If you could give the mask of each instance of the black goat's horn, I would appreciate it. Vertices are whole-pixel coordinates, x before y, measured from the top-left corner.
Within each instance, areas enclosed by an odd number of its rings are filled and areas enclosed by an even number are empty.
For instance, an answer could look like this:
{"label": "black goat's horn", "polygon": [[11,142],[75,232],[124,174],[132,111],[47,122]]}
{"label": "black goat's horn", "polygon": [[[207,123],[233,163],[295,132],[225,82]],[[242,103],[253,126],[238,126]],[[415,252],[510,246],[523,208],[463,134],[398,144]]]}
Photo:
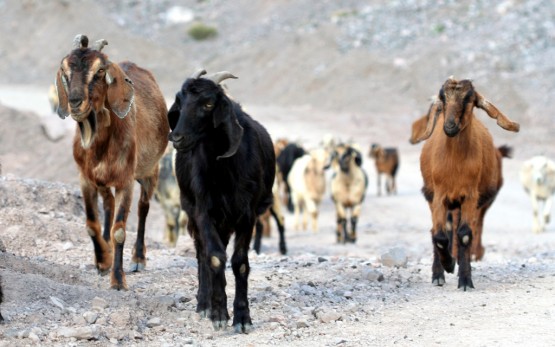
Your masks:
{"label": "black goat's horn", "polygon": [[191,78],[196,79],[197,79],[201,76],[206,74],[207,73],[205,69],[200,69],[196,71],[191,77]]}
{"label": "black goat's horn", "polygon": [[88,47],[88,43],[89,41],[87,36],[82,34],[77,34],[79,35],[76,35],[73,41],[73,45],[74,49],[82,48],[86,48]]}
{"label": "black goat's horn", "polygon": [[103,39],[102,39],[95,41],[92,47],[93,50],[101,51],[105,45],[109,45],[108,44],[107,40]]}
{"label": "black goat's horn", "polygon": [[230,78],[236,79],[239,78],[235,76],[231,73],[227,71],[220,71],[222,72],[218,72],[206,77],[206,79],[208,79],[216,83],[216,84],[220,84],[223,80]]}

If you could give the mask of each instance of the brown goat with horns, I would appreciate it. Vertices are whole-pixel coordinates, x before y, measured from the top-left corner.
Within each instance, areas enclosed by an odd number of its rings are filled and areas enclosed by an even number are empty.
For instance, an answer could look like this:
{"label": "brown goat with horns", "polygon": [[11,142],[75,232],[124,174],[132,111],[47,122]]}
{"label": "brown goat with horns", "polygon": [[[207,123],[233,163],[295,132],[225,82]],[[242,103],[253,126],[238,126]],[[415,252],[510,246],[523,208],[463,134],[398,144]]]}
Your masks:
{"label": "brown goat with horns", "polygon": [[[88,38],[83,35],[76,35],[73,49],[62,61],[56,77],[56,87],[59,100],[58,115],[63,119],[70,115],[77,123],[73,146],[73,154],[80,173],[80,182],[86,210],[86,229],[93,242],[96,267],[101,274],[106,274],[111,269],[111,287],[118,290],[127,288],[122,262],[122,258],[126,233],[126,224],[132,198],[134,180],[141,184],[138,212],[139,218],[137,237],[132,256],[132,271],[142,270],[146,264],[146,248],[144,243],[145,223],[149,208],[149,201],[157,184],[158,163],[168,143],[169,125],[166,117],[167,109],[163,96],[152,74],[130,62],[112,63],[100,50],[108,43],[104,40],[96,41],[92,47],[88,48]],[[98,194],[102,196],[104,213],[104,231],[102,235],[98,212]],[[111,189],[115,188],[115,200]]]}
{"label": "brown goat with horns", "polygon": [[[481,257],[483,250],[472,252],[473,247],[478,247],[482,231],[484,215],[493,202],[502,184],[501,160],[510,150],[506,147],[498,149],[494,147],[492,137],[484,125],[473,114],[474,106],[483,109],[491,118],[496,119],[499,126],[508,131],[519,132],[519,124],[510,120],[476,91],[470,80],[456,81],[450,77],[443,85],[436,100],[430,109],[426,129],[423,135],[414,141],[415,143],[428,139],[423,147],[420,160],[424,186],[422,190],[431,210],[432,216],[432,237],[434,252],[432,283],[441,287],[445,282],[444,270],[451,273],[455,270],[455,258],[459,265],[458,275],[459,279],[458,287],[463,289],[474,288],[471,276],[470,258],[471,252]],[[436,125],[441,126],[444,131],[433,131]],[[452,229],[448,221],[448,215],[452,216]]]}

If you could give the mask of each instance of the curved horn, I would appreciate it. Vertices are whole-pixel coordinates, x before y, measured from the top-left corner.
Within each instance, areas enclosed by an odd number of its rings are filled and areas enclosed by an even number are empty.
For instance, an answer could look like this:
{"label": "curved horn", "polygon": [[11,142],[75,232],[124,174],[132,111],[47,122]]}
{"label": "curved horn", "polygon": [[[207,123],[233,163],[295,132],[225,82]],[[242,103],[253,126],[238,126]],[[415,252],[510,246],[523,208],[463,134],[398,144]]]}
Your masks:
{"label": "curved horn", "polygon": [[201,76],[206,74],[207,73],[205,69],[200,69],[196,71],[191,77],[191,78],[196,79],[197,79]]}
{"label": "curved horn", "polygon": [[102,39],[95,41],[92,47],[93,50],[101,51],[105,45],[109,45],[108,44],[107,40],[103,39]]}
{"label": "curved horn", "polygon": [[88,46],[88,41],[89,41],[87,36],[82,34],[77,34],[79,35],[76,35],[73,41],[73,47],[74,49],[83,48],[87,48]]}
{"label": "curved horn", "polygon": [[217,84],[220,84],[223,80],[231,78],[234,79],[235,79],[239,78],[235,76],[231,73],[227,71],[220,71],[222,72],[218,72],[206,77],[205,78],[210,80]]}

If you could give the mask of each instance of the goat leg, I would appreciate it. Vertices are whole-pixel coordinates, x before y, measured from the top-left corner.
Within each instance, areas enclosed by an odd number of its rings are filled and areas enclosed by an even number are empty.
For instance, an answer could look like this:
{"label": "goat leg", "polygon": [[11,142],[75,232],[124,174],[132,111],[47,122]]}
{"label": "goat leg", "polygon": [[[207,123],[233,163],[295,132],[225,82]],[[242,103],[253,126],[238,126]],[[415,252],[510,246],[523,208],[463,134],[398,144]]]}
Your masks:
{"label": "goat leg", "polygon": [[111,231],[111,240],[113,247],[114,257],[114,261],[111,274],[111,289],[126,290],[128,289],[126,282],[125,274],[123,268],[123,253],[126,236],[126,223],[132,201],[133,187],[133,180],[128,185],[123,188],[116,188],[116,198],[117,212],[115,222]]}
{"label": "goat leg", "polygon": [[285,238],[285,230],[283,222],[278,213],[276,212],[274,204],[270,207],[270,211],[276,222],[278,228],[279,234],[279,245],[280,253],[284,256],[287,252],[287,250]]}
{"label": "goat leg", "polygon": [[466,224],[462,224],[457,231],[458,247],[458,257],[459,269],[458,273],[459,279],[458,288],[462,288],[465,292],[469,288],[474,288],[471,276],[470,256],[470,252],[473,238],[471,228]]}
{"label": "goat leg", "polygon": [[357,238],[356,229],[356,227],[358,219],[356,216],[351,216],[350,220],[351,224],[351,232],[350,232],[348,237],[348,241],[352,243],[355,243]]}
{"label": "goat leg", "polygon": [[212,297],[212,282],[209,273],[209,267],[205,251],[205,247],[199,239],[197,230],[193,221],[190,221],[188,227],[194,239],[198,268],[198,280],[199,282],[197,296],[197,306],[196,311],[200,316],[202,318],[207,318],[210,316],[211,308],[211,300],[208,299]]}
{"label": "goat leg", "polygon": [[[250,267],[248,257],[248,248],[252,233],[241,230],[235,233],[235,249],[231,261],[236,285],[235,290],[233,326],[236,332],[241,333],[248,333],[253,329],[248,300],[248,279],[250,271]],[[253,222],[249,223],[245,222],[247,230],[252,230]]]}
{"label": "goat leg", "polygon": [[[156,174],[138,180],[141,186],[140,196],[138,206],[138,221],[137,238],[132,252],[131,267],[131,271],[134,272],[142,271],[146,266],[146,256],[145,233],[146,220],[149,210],[150,204],[150,200],[154,192],[158,179],[158,175]],[[158,167],[157,165],[154,172],[158,172]]]}
{"label": "goat leg", "polygon": [[80,184],[85,205],[86,217],[86,229],[93,243],[95,258],[95,265],[99,273],[102,275],[108,274],[112,266],[112,256],[109,244],[102,236],[100,224],[98,218],[98,193],[95,187],[82,177]]}
{"label": "goat leg", "polygon": [[258,217],[255,226],[255,238],[253,246],[254,249],[257,254],[260,254],[261,242],[261,240],[263,232],[263,225]]}
{"label": "goat leg", "polygon": [[438,286],[442,286],[445,282],[444,270],[450,273],[453,273],[455,265],[455,259],[451,255],[449,251],[449,239],[445,231],[441,229],[437,229],[438,231],[432,236],[432,240],[434,248],[434,259],[432,267],[432,283]]}

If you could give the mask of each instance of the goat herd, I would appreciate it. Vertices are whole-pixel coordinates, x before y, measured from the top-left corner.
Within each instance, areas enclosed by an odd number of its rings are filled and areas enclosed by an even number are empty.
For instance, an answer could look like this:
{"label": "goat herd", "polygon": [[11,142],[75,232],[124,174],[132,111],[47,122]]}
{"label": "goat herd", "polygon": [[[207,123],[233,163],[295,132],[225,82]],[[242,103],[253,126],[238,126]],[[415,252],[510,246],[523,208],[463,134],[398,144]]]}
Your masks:
{"label": "goat herd", "polygon": [[[318,207],[325,191],[325,169],[332,168],[331,193],[337,216],[337,242],[355,242],[357,221],[368,184],[367,176],[362,167],[361,148],[356,145],[325,141],[323,148],[307,151],[296,144],[281,140],[273,143],[266,129],[244,111],[238,103],[228,96],[220,84],[224,79],[237,78],[227,71],[209,75],[202,69],[184,81],[169,110],[152,73],[130,62],[113,63],[100,51],[108,43],[101,39],[90,46],[87,36],[77,34],[71,52],[62,59],[56,78],[57,113],[63,119],[70,115],[77,123],[73,146],[73,154],[80,173],[80,184],[86,211],[86,229],[94,245],[95,265],[101,274],[111,273],[110,286],[116,290],[128,289],[122,263],[127,221],[135,180],[140,183],[138,236],[132,251],[131,271],[141,271],[146,267],[145,223],[152,194],[163,205],[166,215],[168,240],[175,245],[180,231],[186,227],[194,240],[198,265],[198,314],[211,320],[216,330],[226,328],[229,318],[225,285],[226,248],[234,232],[234,249],[230,263],[236,282],[232,324],[236,331],[245,333],[253,329],[248,302],[249,249],[253,233],[255,237],[253,248],[259,253],[261,239],[271,214],[276,220],[280,234],[279,249],[284,255],[286,251],[281,203],[295,213],[295,228],[306,228],[309,215],[312,229],[317,230]],[[422,191],[431,211],[433,252],[432,283],[441,287],[445,282],[444,271],[453,272],[458,262],[459,289],[473,288],[470,261],[481,259],[484,253],[481,241],[484,216],[502,185],[502,158],[510,155],[510,147],[495,147],[490,133],[473,114],[474,107],[481,108],[505,130],[517,132],[520,125],[509,119],[475,90],[470,81],[449,79],[442,86],[428,113],[413,124],[411,143],[425,141],[420,162],[424,185]],[[555,164],[540,156],[525,163],[521,178],[532,199],[536,216],[537,201],[546,201],[543,217],[535,219],[534,230],[541,231],[548,220],[555,183]],[[378,196],[381,192],[379,174],[387,175],[386,190],[389,195],[396,192],[395,175],[400,161],[396,149],[372,145],[368,154],[375,160],[378,176]],[[102,197],[104,220],[101,225],[98,207],[98,194]],[[169,139],[173,144],[173,150],[166,150]]]}

